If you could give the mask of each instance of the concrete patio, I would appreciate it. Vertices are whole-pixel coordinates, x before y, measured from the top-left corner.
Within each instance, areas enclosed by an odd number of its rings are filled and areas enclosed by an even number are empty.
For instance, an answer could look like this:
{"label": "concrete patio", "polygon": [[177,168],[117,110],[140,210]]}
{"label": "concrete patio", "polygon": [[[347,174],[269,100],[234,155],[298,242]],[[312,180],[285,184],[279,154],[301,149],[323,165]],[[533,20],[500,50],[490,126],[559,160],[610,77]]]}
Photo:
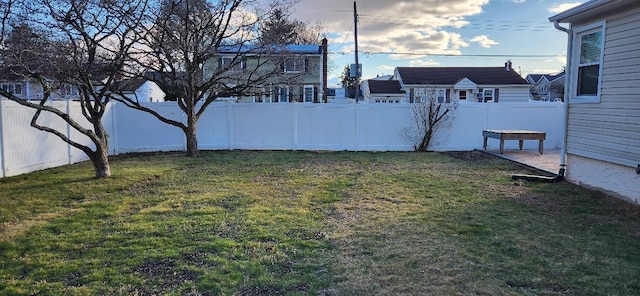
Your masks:
{"label": "concrete patio", "polygon": [[498,149],[489,149],[484,152],[513,161],[550,174],[555,175],[559,172],[560,166],[560,158],[561,150],[545,150],[543,155],[536,150],[531,150],[505,149],[502,155]]}

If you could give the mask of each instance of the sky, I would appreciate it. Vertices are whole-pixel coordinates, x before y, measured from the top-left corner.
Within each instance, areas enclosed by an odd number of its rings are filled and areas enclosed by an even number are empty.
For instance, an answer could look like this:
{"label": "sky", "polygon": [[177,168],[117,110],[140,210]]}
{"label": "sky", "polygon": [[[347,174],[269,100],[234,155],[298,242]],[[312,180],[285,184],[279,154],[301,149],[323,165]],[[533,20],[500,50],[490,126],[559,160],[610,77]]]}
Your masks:
{"label": "sky", "polygon": [[[404,0],[400,1],[380,0],[361,0],[356,2],[358,15],[358,41],[359,61],[363,66],[363,79],[392,74],[395,67],[417,66],[440,67],[502,67],[507,60],[511,60],[514,69],[524,77],[528,74],[553,74],[561,71],[565,65],[567,34],[558,30],[547,19],[552,16],[587,0]],[[339,76],[346,65],[355,63],[354,22],[353,0],[300,0],[292,9],[292,17],[312,24],[320,22],[323,26],[329,41],[329,86],[334,88],[339,82]]]}

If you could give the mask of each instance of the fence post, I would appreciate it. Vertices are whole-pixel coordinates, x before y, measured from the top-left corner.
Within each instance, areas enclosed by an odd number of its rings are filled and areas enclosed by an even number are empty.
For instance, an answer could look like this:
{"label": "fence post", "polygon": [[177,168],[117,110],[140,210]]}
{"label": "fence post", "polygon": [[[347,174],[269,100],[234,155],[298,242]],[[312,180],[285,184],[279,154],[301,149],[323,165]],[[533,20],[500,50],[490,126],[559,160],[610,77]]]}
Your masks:
{"label": "fence post", "polygon": [[235,148],[235,142],[234,144],[235,139],[234,132],[235,132],[234,125],[234,111],[233,109],[235,104],[227,103],[227,119],[228,141],[228,149],[230,150],[234,150]]}
{"label": "fence post", "polygon": [[354,122],[353,126],[354,130],[354,135],[355,147],[354,149],[356,152],[360,150],[359,145],[359,141],[358,136],[359,138],[358,129],[359,129],[358,122],[358,107],[360,104],[356,102],[354,105]]}
{"label": "fence post", "polygon": [[119,150],[118,144],[119,146],[118,135],[116,130],[117,124],[117,116],[116,112],[118,112],[119,108],[120,105],[115,102],[109,102],[109,110],[111,113],[111,126],[109,132],[109,146],[110,146],[112,150],[114,155],[118,155],[119,154],[118,150]]}
{"label": "fence post", "polygon": [[293,111],[291,112],[293,117],[292,132],[292,150],[296,152],[297,145],[297,141],[298,121],[298,111],[297,113],[298,108],[297,107],[298,103],[294,103],[290,104],[293,106]]}
{"label": "fence post", "polygon": [[5,152],[4,142],[3,121],[3,115],[4,109],[3,111],[4,99],[0,97],[0,169],[1,173],[0,177],[4,177],[6,176],[5,169]]}
{"label": "fence post", "polygon": [[[67,144],[67,154],[68,164],[72,164],[72,147],[69,143],[65,143]],[[65,99],[66,105],[66,113],[70,118],[71,116],[71,108],[70,104],[71,100],[67,99],[66,101]],[[66,126],[66,135],[68,139],[71,139],[71,126],[67,121]]]}

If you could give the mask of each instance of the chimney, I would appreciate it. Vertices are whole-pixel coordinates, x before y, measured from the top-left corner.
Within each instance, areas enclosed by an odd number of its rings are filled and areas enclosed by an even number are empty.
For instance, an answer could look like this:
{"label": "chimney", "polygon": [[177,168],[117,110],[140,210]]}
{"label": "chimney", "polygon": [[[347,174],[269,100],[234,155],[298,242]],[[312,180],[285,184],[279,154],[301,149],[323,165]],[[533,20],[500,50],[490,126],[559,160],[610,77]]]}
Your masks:
{"label": "chimney", "polygon": [[505,64],[505,70],[509,72],[510,70],[511,72],[512,66],[512,62],[510,60],[506,60],[508,61]]}
{"label": "chimney", "polygon": [[328,67],[328,43],[327,38],[323,38],[322,41],[322,86],[321,84],[322,92],[322,100],[325,104],[326,103],[328,102],[327,97],[327,89]]}

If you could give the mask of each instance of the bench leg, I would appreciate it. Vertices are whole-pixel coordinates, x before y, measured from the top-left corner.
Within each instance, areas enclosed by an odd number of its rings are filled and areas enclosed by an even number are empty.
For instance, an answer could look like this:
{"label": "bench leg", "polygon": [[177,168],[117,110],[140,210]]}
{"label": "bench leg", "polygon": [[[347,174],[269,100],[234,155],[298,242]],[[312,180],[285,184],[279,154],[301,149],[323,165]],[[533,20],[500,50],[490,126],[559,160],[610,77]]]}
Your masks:
{"label": "bench leg", "polygon": [[484,137],[483,147],[485,151],[487,148],[487,142],[488,138],[486,137]]}
{"label": "bench leg", "polygon": [[519,140],[519,150],[523,150],[523,144],[524,140]]}
{"label": "bench leg", "polygon": [[500,153],[503,154],[504,152],[504,141],[502,138],[500,141]]}
{"label": "bench leg", "polygon": [[544,145],[543,144],[543,140],[539,140],[539,153],[542,154],[543,154]]}

